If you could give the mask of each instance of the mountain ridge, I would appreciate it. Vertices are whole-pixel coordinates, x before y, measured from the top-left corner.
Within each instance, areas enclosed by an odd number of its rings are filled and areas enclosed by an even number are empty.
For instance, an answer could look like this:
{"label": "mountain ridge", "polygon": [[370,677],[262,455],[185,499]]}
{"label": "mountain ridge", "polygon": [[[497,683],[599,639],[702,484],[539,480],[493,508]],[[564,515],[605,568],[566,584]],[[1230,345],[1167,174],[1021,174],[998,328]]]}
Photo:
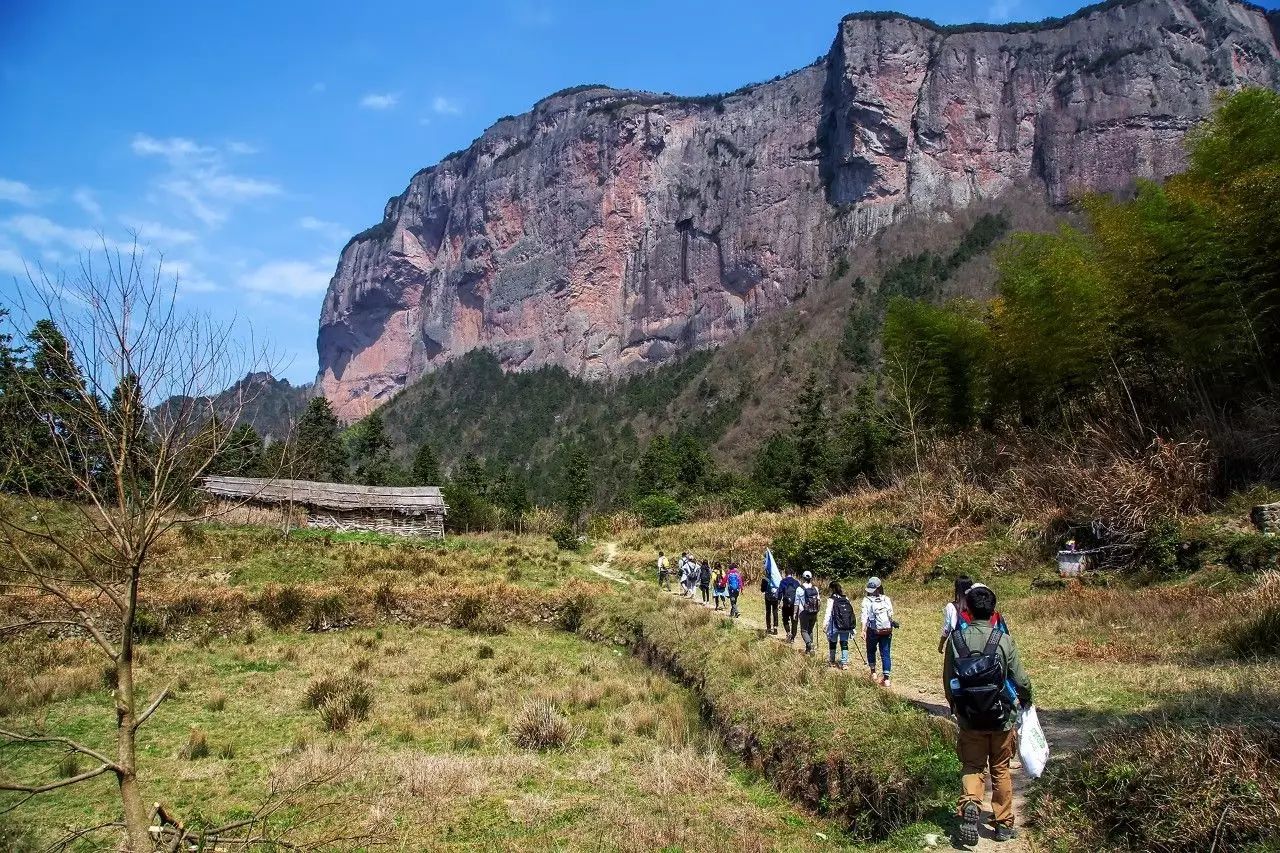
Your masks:
{"label": "mountain ridge", "polygon": [[489,348],[507,371],[557,364],[589,380],[629,375],[689,351],[724,344],[831,273],[841,255],[909,215],[925,213],[942,220],[971,204],[1035,181],[1059,205],[1081,191],[1121,189],[1136,177],[1164,177],[1182,166],[1181,134],[1210,109],[1214,91],[1280,82],[1274,15],[1231,0],[1126,0],[1087,8],[1067,18],[1025,26],[948,29],[895,14],[857,13],[842,20],[830,51],[812,65],[721,95],[671,96],[585,84],[546,96],[527,113],[499,119],[469,146],[416,173],[405,192],[388,200],[382,221],[352,238],[344,249],[322,309],[317,386],[345,421],[365,415],[418,377],[470,349]]}

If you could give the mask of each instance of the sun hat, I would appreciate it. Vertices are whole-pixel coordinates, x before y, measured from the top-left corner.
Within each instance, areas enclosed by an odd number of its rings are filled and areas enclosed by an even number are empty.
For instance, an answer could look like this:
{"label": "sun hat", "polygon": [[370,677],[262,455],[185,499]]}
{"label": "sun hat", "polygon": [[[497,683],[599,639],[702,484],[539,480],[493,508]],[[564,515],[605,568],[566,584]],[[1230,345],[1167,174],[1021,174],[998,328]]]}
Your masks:
{"label": "sun hat", "polygon": [[868,580],[865,591],[869,594],[881,588],[883,583],[879,577],[873,576]]}

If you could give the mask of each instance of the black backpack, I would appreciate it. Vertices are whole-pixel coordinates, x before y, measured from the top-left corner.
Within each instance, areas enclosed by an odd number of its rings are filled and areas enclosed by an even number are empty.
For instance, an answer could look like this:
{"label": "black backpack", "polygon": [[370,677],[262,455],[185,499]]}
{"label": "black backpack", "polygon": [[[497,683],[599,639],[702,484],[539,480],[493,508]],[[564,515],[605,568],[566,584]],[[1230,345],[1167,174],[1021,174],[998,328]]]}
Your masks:
{"label": "black backpack", "polygon": [[952,696],[957,715],[964,717],[973,729],[981,731],[1000,731],[1013,713],[1013,705],[1005,686],[1006,674],[998,652],[1001,630],[993,629],[981,652],[974,652],[967,644],[963,628],[952,631],[952,638],[955,657],[953,671]]}
{"label": "black backpack", "polygon": [[848,598],[843,596],[839,596],[834,599],[833,608],[833,620],[837,631],[845,632],[853,629],[855,622],[853,607]]}
{"label": "black backpack", "polygon": [[816,586],[805,590],[805,598],[802,612],[815,614],[820,610],[820,594]]}

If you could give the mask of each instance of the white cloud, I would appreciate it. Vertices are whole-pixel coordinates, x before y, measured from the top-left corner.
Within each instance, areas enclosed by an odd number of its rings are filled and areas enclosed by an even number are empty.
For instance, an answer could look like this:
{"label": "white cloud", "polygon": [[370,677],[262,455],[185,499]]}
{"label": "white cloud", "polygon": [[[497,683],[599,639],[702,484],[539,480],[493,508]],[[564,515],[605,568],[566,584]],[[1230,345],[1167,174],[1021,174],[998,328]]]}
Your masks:
{"label": "white cloud", "polygon": [[39,195],[27,184],[19,181],[0,178],[0,201],[8,202],[27,207],[34,206],[40,202]]}
{"label": "white cloud", "polygon": [[251,144],[240,141],[231,141],[226,146],[228,151],[233,154],[240,155],[252,155],[258,153],[259,149]]}
{"label": "white cloud", "polygon": [[12,249],[0,247],[0,272],[13,275],[21,276],[25,276],[27,271],[22,258],[20,254]]}
{"label": "white cloud", "polygon": [[449,98],[439,95],[433,98],[431,106],[433,111],[438,114],[445,115],[455,115],[461,113],[461,107],[457,102]]}
{"label": "white cloud", "polygon": [[239,282],[246,290],[257,293],[266,293],[294,297],[302,297],[324,293],[328,286],[332,273],[331,269],[318,263],[285,260],[266,263],[240,277]]}
{"label": "white cloud", "polygon": [[[99,248],[102,244],[102,238],[93,230],[63,226],[45,217],[32,214],[21,214],[7,219],[0,225],[4,230],[16,235],[28,242],[44,248],[64,247],[78,251]],[[108,240],[108,245],[114,245],[113,241]]]}
{"label": "white cloud", "polygon": [[[209,227],[215,227],[226,220],[232,205],[281,194],[281,186],[271,181],[238,175],[228,170],[223,154],[216,149],[182,137],[158,139],[139,133],[132,140],[132,150],[141,157],[155,156],[167,160],[170,172],[158,182],[158,188],[184,203],[188,213]],[[231,149],[238,145],[245,151],[252,148],[241,143],[231,143]]]}
{"label": "white cloud", "polygon": [[351,230],[337,223],[325,221],[311,216],[304,216],[297,222],[300,228],[317,233],[327,240],[336,243],[344,241],[352,234]]}
{"label": "white cloud", "polygon": [[362,108],[374,110],[386,110],[395,107],[399,100],[399,93],[369,93],[362,97],[359,104]]}
{"label": "white cloud", "polygon": [[215,153],[213,149],[199,144],[189,139],[178,137],[171,137],[167,139],[157,139],[145,134],[140,133],[135,135],[131,145],[133,152],[141,156],[159,156],[172,162],[189,160],[196,157],[205,158]]}
{"label": "white cloud", "polygon": [[180,245],[193,243],[197,239],[196,235],[189,231],[146,220],[126,218],[121,220],[132,232],[136,232],[140,242],[145,244],[156,243],[168,245]]}
{"label": "white cloud", "polygon": [[103,214],[102,208],[91,190],[84,187],[79,187],[72,194],[72,200],[88,215],[96,220],[101,219]]}
{"label": "white cloud", "polygon": [[198,271],[187,261],[165,259],[162,263],[162,274],[167,278],[176,277],[178,293],[205,293],[217,291],[221,288]]}

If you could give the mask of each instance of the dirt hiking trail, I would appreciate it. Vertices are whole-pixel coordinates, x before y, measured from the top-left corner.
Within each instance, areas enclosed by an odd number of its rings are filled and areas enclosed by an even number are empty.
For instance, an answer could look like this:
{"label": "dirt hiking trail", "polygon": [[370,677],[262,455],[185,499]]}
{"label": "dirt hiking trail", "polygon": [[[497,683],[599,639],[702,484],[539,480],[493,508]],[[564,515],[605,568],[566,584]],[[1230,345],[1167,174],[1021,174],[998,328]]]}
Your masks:
{"label": "dirt hiking trail", "polygon": [[[1022,772],[1019,759],[1015,756],[1013,763],[1014,808],[1020,827],[1018,838],[1008,842],[996,842],[990,825],[991,811],[984,809],[978,845],[959,849],[982,851],[1029,852],[1037,849],[1022,827],[1026,812],[1026,791],[1032,780]],[[940,670],[936,673],[913,673],[907,683],[896,677],[887,689],[930,714],[951,721],[951,714],[941,689]],[[1086,742],[1086,732],[1062,720],[1056,712],[1038,709],[1040,721],[1051,749],[1051,761],[1060,760]],[[761,632],[765,629],[761,600],[752,598],[740,600],[740,615],[736,621],[740,627]],[[623,583],[631,582],[620,572],[610,567],[617,550],[617,543],[611,542],[606,545],[605,561],[590,567],[592,571],[607,579]],[[829,670],[831,677],[866,678],[861,648],[851,640],[849,669],[844,672],[834,669]],[[778,642],[795,647],[798,653],[803,653],[803,644],[798,635],[794,644],[788,644],[784,634],[772,635]],[[816,637],[815,656],[825,655],[827,650],[824,637]],[[703,604],[698,598],[688,598],[686,604],[716,612],[713,605]],[[936,839],[937,849],[952,849],[951,839],[945,835]],[[678,585],[670,595],[683,597]],[[728,618],[728,610],[720,610],[724,618]],[[959,795],[960,781],[957,777],[956,790]]]}

